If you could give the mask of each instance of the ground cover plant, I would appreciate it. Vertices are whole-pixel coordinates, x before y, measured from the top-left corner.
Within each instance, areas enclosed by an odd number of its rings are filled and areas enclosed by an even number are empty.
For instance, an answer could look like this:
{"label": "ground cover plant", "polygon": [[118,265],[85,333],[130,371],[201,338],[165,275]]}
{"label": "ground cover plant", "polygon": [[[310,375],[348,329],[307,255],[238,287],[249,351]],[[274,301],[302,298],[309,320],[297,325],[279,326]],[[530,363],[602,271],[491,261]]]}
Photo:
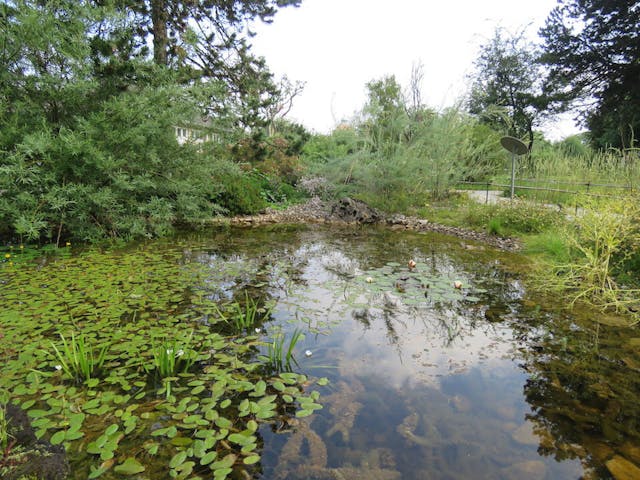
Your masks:
{"label": "ground cover plant", "polygon": [[[180,247],[159,253],[131,246],[135,253],[91,250],[75,256],[40,258],[40,267],[27,261],[0,265],[2,311],[0,315],[1,387],[10,402],[25,410],[38,437],[65,447],[75,478],[114,478],[141,473],[157,479],[169,475],[173,478],[225,478],[230,475],[252,474],[260,468],[261,425],[297,415],[305,416],[320,408],[319,392],[310,390],[311,380],[299,371],[268,371],[258,354],[270,341],[252,330],[229,332],[230,319],[220,317],[219,311],[232,311],[234,307],[220,306],[216,283],[209,283],[200,263],[188,261]],[[255,315],[250,300],[239,303],[249,308],[244,317]],[[1,468],[10,468],[11,462],[5,462]]]}

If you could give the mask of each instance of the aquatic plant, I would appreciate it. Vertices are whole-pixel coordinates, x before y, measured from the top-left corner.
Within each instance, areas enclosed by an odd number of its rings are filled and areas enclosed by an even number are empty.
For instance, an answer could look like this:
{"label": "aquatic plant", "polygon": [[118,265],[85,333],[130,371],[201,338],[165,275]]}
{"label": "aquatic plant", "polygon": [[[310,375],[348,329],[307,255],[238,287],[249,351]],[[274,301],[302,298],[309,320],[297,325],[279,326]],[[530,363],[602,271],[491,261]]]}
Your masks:
{"label": "aquatic plant", "polygon": [[0,451],[5,452],[8,446],[9,441],[8,424],[5,413],[5,409],[4,404],[0,404]]}
{"label": "aquatic plant", "polygon": [[[123,250],[88,250],[39,259],[37,266],[25,261],[17,268],[1,268],[0,311],[0,387],[26,412],[38,438],[65,447],[75,476],[90,479],[144,472],[149,478],[182,477],[220,478],[253,475],[261,458],[261,442],[256,433],[261,424],[299,414],[306,417],[321,407],[315,402],[317,391],[301,387],[308,377],[296,373],[266,374],[263,361],[255,357],[260,342],[253,332],[222,334],[226,326],[222,319],[204,324],[202,318],[216,319],[219,283],[211,281],[210,266],[188,259],[181,244],[174,239],[169,248]],[[74,354],[98,368],[89,368],[92,377],[80,387],[72,381]],[[51,332],[59,331],[64,337],[52,339],[59,353],[49,345]],[[258,323],[263,318],[261,308],[253,308]],[[61,358],[72,373],[64,373]],[[58,364],[63,375],[51,369]],[[286,365],[287,343],[282,354]],[[260,274],[252,267],[251,276]]]}
{"label": "aquatic plant", "polygon": [[302,332],[297,328],[292,334],[287,347],[285,351],[285,344],[287,340],[287,336],[281,333],[275,336],[271,343],[268,344],[268,353],[266,357],[267,365],[269,369],[277,372],[288,371],[292,370],[291,362],[298,364],[293,354],[296,344],[305,337]]}
{"label": "aquatic plant", "polygon": [[95,383],[95,379],[100,375],[109,346],[110,345],[104,345],[98,349],[97,355],[94,355],[94,347],[86,343],[82,334],[77,337],[72,331],[69,343],[61,333],[62,346],[60,350],[52,341],[51,345],[54,350],[56,359],[59,363],[55,368],[63,371],[64,373],[78,383],[85,381]]}
{"label": "aquatic plant", "polygon": [[177,340],[164,340],[153,348],[153,371],[161,378],[172,377],[188,371],[197,359],[198,353],[190,348],[190,343],[193,333],[188,340],[182,342]]}
{"label": "aquatic plant", "polygon": [[229,314],[226,314],[217,309],[217,313],[223,321],[233,326],[236,332],[248,331],[269,317],[273,308],[272,306],[266,308],[260,307],[259,302],[249,297],[245,290],[245,300],[243,306],[238,302],[231,303]]}

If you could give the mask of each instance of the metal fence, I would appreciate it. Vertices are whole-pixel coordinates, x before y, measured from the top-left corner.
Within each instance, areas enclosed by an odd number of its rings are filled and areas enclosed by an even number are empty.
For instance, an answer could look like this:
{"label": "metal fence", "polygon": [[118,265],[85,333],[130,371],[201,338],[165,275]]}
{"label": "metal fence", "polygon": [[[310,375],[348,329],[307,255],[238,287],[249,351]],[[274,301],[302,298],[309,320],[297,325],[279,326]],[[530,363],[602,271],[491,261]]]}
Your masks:
{"label": "metal fence", "polygon": [[[515,191],[521,190],[547,192],[558,194],[562,194],[575,195],[577,209],[577,201],[578,196],[588,196],[606,198],[618,198],[630,193],[637,192],[639,189],[631,184],[627,185],[608,184],[589,182],[568,182],[556,180],[523,179],[519,179],[518,182],[527,182],[529,185],[515,183]],[[490,182],[478,182],[465,181],[457,183],[460,186],[475,186],[474,191],[486,191],[484,203],[488,205],[490,198],[490,192],[495,191],[497,188],[508,193],[512,185],[508,184]],[[533,186],[530,184],[544,184],[557,186],[557,188],[549,186]],[[600,193],[607,190],[617,191],[617,193]],[[537,198],[532,198],[533,201],[541,201]],[[600,191],[594,193],[594,188]]]}

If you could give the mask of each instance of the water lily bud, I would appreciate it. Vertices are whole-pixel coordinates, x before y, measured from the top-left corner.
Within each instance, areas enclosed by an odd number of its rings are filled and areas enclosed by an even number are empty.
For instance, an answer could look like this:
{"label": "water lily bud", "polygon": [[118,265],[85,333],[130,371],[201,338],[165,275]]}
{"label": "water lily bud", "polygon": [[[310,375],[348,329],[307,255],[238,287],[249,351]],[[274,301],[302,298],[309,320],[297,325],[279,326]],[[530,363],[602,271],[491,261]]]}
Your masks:
{"label": "water lily bud", "polygon": [[462,282],[458,281],[455,281],[453,284],[454,288],[459,289],[463,288],[462,287]]}
{"label": "water lily bud", "polygon": [[314,353],[310,350],[306,350],[305,352],[305,356],[307,357],[311,357],[313,354]]}

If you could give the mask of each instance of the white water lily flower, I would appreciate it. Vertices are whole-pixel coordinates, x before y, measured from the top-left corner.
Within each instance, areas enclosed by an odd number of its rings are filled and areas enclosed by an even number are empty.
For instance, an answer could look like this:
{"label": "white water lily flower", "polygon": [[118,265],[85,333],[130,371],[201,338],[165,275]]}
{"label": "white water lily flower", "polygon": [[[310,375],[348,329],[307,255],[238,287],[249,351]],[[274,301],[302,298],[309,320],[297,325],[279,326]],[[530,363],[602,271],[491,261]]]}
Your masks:
{"label": "white water lily flower", "polygon": [[61,371],[62,367],[61,365],[55,365],[55,366],[54,368],[59,371],[60,369]]}
{"label": "white water lily flower", "polygon": [[255,333],[259,334],[260,332],[261,334],[261,329],[259,328],[255,328]]}
{"label": "white water lily flower", "polygon": [[181,349],[177,351],[176,356],[179,357],[185,354],[184,350]]}
{"label": "white water lily flower", "polygon": [[313,354],[314,353],[310,350],[306,350],[305,352],[305,356],[307,357],[311,357]]}

